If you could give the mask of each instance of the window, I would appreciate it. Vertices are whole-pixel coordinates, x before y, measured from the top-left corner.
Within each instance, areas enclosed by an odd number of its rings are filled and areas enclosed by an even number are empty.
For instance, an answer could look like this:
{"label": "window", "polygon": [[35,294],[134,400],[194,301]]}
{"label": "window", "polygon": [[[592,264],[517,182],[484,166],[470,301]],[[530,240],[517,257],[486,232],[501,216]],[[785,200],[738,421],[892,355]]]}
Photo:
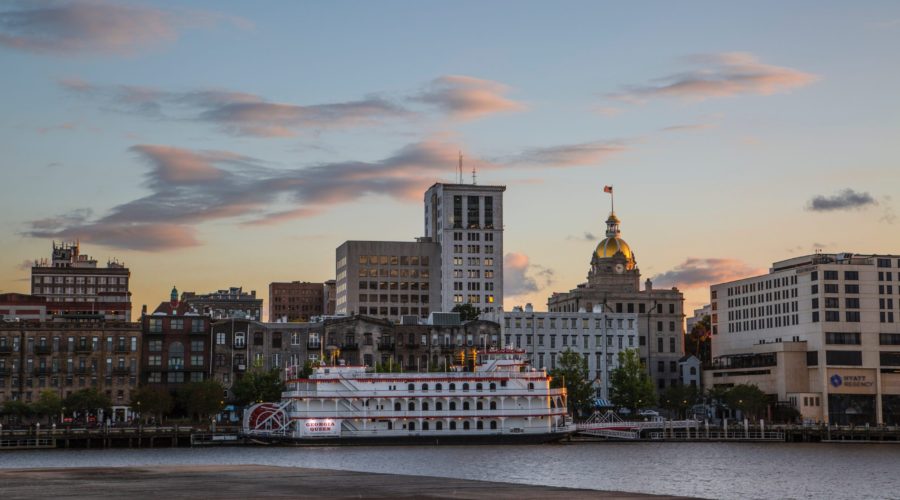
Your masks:
{"label": "window", "polygon": [[846,311],[845,314],[845,320],[848,322],[860,322],[860,312],[858,311]]}
{"label": "window", "polygon": [[216,344],[219,345],[224,345],[226,342],[226,333],[224,332],[218,332],[216,335]]}
{"label": "window", "polygon": [[861,351],[836,351],[828,350],[826,353],[826,361],[827,365],[862,366],[862,360]]}
{"label": "window", "polygon": [[170,320],[170,330],[175,331],[179,331],[184,329],[184,321],[185,320],[181,319],[174,318]]}
{"label": "window", "polygon": [[162,319],[156,318],[150,318],[148,322],[149,332],[152,333],[162,333]]}
{"label": "window", "polygon": [[860,345],[860,333],[856,332],[826,332],[826,344],[843,345]]}
{"label": "window", "polygon": [[191,351],[196,352],[203,352],[204,350],[204,341],[202,340],[192,340],[191,343]]}
{"label": "window", "polygon": [[191,355],[191,366],[194,367],[202,367],[204,363],[204,356],[202,355]]}
{"label": "window", "polygon": [[148,343],[148,351],[151,352],[161,352],[162,350],[162,340],[150,340]]}
{"label": "window", "polygon": [[858,271],[845,271],[844,274],[844,279],[847,280],[859,280]]}
{"label": "window", "polygon": [[840,312],[838,311],[825,311],[825,321],[828,322],[839,322],[840,320]]}
{"label": "window", "polygon": [[193,319],[191,325],[191,333],[203,333],[205,329],[203,324],[205,323],[203,319]]}

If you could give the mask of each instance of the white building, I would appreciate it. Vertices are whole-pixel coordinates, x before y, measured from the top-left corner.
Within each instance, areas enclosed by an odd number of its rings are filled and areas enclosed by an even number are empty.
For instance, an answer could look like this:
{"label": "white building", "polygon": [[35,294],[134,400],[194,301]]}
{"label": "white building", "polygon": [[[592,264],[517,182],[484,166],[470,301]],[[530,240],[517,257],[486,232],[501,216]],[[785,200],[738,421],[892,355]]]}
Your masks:
{"label": "white building", "polygon": [[535,312],[530,304],[523,308],[517,307],[507,312],[500,311],[483,318],[500,323],[504,346],[524,349],[532,366],[554,370],[561,353],[569,349],[577,352],[587,359],[589,374],[599,398],[609,399],[609,380],[611,371],[618,366],[618,353],[624,349],[638,349],[638,315],[633,313],[608,313],[603,311],[602,306],[597,305],[592,312]]}
{"label": "white building", "polygon": [[705,386],[727,386],[742,383],[754,383],[780,403],[793,405],[805,419],[842,424],[880,423],[900,425],[900,328],[898,308],[900,302],[900,255],[863,255],[842,253],[808,255],[774,263],[768,274],[711,286],[712,368],[704,373]]}
{"label": "white building", "polygon": [[503,194],[506,186],[492,186],[436,183],[427,190],[424,197],[424,215],[425,235],[441,246],[440,274],[441,278],[441,310],[448,311],[461,304],[469,304],[487,313],[503,308]]}

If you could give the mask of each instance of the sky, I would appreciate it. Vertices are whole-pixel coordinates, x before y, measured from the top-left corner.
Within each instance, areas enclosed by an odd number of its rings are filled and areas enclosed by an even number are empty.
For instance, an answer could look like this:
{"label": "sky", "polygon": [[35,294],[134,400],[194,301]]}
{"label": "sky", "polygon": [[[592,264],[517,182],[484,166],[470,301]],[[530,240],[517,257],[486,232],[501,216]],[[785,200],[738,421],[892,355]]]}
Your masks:
{"label": "sky", "polygon": [[345,240],[410,240],[423,234],[422,196],[431,183],[454,181],[458,151],[465,155],[466,183],[475,167],[479,184],[504,184],[505,308],[530,302],[545,311],[547,296],[583,283],[610,208],[603,186],[613,184],[623,237],[634,250],[641,273],[658,287],[678,286],[685,294],[687,312],[708,302],[708,285],[764,272],[775,261],[815,252],[900,253],[897,213],[900,194],[900,2],[528,2],[524,1],[132,2],[59,0],[0,3],[0,174],[0,291],[28,293],[31,261],[50,256],[51,240],[80,240],[83,251],[103,262],[116,257],[131,269],[134,311],[165,301],[172,286],[202,293],[237,285],[266,298],[270,281],[323,281],[334,277],[334,249]]}

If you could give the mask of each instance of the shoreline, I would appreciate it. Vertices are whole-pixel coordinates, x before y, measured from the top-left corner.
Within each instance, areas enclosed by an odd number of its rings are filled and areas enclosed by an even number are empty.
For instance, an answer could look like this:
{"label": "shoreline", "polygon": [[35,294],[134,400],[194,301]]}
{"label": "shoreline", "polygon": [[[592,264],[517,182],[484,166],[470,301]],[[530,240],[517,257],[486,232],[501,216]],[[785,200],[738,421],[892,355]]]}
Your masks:
{"label": "shoreline", "polygon": [[410,475],[359,472],[339,470],[253,465],[193,466],[146,466],[0,469],[0,495],[5,499],[58,497],[63,496],[102,498],[253,498],[261,497],[298,498],[447,498],[480,500],[509,498],[522,500],[610,498],[633,499],[681,499],[685,497],[559,487]]}

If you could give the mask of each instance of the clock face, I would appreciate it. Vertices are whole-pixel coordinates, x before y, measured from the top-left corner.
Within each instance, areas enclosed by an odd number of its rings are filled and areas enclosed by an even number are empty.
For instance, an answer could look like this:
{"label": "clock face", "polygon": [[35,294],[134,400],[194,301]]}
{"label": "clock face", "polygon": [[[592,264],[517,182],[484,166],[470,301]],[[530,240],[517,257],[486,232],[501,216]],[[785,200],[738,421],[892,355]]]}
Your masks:
{"label": "clock face", "polygon": [[616,264],[615,267],[615,272],[620,274],[624,272],[625,268],[626,267],[622,264]]}

